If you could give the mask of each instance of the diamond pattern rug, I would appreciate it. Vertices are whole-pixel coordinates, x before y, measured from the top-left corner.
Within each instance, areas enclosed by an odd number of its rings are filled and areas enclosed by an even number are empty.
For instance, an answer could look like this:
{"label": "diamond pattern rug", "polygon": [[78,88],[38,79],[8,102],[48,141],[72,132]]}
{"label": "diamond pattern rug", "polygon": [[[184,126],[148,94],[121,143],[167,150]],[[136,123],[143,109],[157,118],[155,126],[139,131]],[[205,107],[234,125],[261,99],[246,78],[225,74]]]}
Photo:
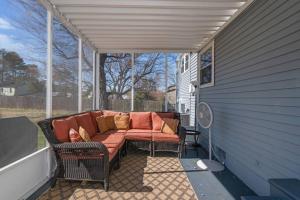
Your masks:
{"label": "diamond pattern rug", "polygon": [[102,184],[94,182],[67,181],[59,180],[54,188],[50,189],[39,198],[41,200],[51,199],[52,200],[60,200],[64,199],[75,200],[102,200],[117,199],[115,200],[140,199],[152,200],[165,199],[192,200],[197,198],[187,177],[182,167],[178,158],[166,153],[161,153],[157,155],[160,157],[150,157],[147,153],[139,151],[131,152],[121,160],[121,168],[117,170],[114,170],[110,176],[110,187],[108,192],[104,192]]}

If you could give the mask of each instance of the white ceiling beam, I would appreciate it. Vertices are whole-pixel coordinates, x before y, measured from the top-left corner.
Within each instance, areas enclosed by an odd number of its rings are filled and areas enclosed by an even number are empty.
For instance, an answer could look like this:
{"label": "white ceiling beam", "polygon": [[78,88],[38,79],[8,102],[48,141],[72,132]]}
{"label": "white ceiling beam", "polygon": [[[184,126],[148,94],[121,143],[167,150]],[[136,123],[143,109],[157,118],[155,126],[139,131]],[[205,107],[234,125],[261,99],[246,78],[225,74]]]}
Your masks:
{"label": "white ceiling beam", "polygon": [[92,20],[71,20],[73,24],[79,27],[82,26],[90,26],[88,25],[95,26],[99,26],[103,28],[103,26],[108,26],[127,27],[132,26],[136,27],[141,26],[145,26],[162,27],[160,26],[169,27],[204,27],[218,27],[222,26],[225,22],[175,22],[154,21],[118,21]]}
{"label": "white ceiling beam", "polygon": [[123,21],[128,21],[126,20],[135,21],[193,21],[200,22],[198,21],[213,22],[223,22],[227,21],[230,17],[231,16],[194,16],[174,16],[154,15],[141,15],[137,16],[133,14],[123,15],[118,15],[100,14],[102,13],[96,14],[92,14],[83,13],[79,14],[67,14],[66,17],[73,20],[82,20],[86,19],[91,20],[96,20]]}
{"label": "white ceiling beam", "polygon": [[204,16],[202,15],[209,16],[232,15],[238,10],[236,9],[225,9],[217,10],[205,8],[206,9],[159,9],[161,8],[156,9],[148,8],[150,9],[136,8],[117,8],[111,7],[113,8],[93,7],[83,7],[85,6],[79,7],[69,6],[67,7],[58,7],[59,10],[63,13],[67,14],[74,13],[72,14],[84,13],[95,14],[99,13],[104,14],[110,14],[115,15],[122,14],[120,15],[129,14],[134,14],[138,16],[139,14],[146,15],[144,14],[159,15],[170,15],[175,16],[173,15],[180,16],[182,15],[187,16]]}
{"label": "white ceiling beam", "polygon": [[106,40],[107,39],[132,39],[130,38],[135,39],[187,39],[204,37],[208,37],[211,35],[205,34],[200,35],[202,34],[192,36],[184,35],[172,35],[168,34],[162,35],[133,35],[135,34],[130,35],[126,35],[122,34],[123,35],[106,35],[90,36],[89,38],[94,41],[100,39]]}
{"label": "white ceiling beam", "polygon": [[208,1],[210,0],[202,1],[173,1],[173,2],[161,0],[160,1],[142,0],[125,0],[127,1],[121,0],[83,0],[85,1],[79,0],[51,0],[54,4],[61,7],[64,6],[76,6],[80,7],[88,5],[92,7],[105,7],[110,8],[114,7],[123,8],[160,8],[175,9],[173,8],[180,9],[193,9],[210,8],[219,9],[234,8],[238,8],[244,4],[244,2],[240,2],[218,1]]}

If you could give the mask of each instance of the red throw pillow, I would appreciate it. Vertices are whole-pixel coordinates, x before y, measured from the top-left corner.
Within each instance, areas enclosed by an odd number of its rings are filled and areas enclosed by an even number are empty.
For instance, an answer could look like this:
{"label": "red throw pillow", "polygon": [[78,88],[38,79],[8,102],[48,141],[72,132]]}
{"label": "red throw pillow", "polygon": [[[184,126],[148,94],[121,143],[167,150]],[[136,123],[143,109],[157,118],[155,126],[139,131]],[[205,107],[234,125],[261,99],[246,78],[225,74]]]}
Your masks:
{"label": "red throw pillow", "polygon": [[59,142],[69,142],[69,130],[72,128],[77,131],[78,130],[78,126],[76,120],[72,115],[71,117],[60,119],[54,120],[52,121],[52,125],[54,129],[54,133],[56,138]]}
{"label": "red throw pillow", "polygon": [[153,130],[159,131],[159,129],[160,131],[162,126],[163,120],[163,118],[174,118],[175,114],[172,112],[168,112],[164,113],[160,112],[152,112],[151,114],[152,120],[152,124]]}
{"label": "red throw pillow", "polygon": [[152,129],[151,114],[150,112],[130,112],[130,128],[133,129]]}
{"label": "red throw pillow", "polygon": [[70,141],[74,143],[75,142],[83,142],[84,141],[78,132],[72,128],[69,130],[69,135]]}
{"label": "red throw pillow", "polygon": [[93,123],[92,120],[90,113],[82,113],[84,114],[77,115],[75,116],[78,126],[80,126],[86,130],[91,138],[96,135],[96,128]]}

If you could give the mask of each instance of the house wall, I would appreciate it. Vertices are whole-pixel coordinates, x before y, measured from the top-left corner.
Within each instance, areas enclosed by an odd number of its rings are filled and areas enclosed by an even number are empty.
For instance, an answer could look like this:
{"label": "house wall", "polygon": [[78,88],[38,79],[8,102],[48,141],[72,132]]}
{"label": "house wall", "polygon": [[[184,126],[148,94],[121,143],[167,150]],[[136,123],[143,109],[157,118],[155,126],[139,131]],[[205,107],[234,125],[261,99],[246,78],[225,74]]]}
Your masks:
{"label": "house wall", "polygon": [[190,110],[189,119],[189,123],[190,127],[195,125],[195,95],[189,93],[189,86],[191,82],[192,81],[196,81],[197,79],[197,54],[195,53],[191,53],[190,56],[189,63],[190,61],[188,70],[183,73],[180,72],[180,65],[178,71],[178,76],[176,85],[177,89],[177,98],[178,106],[177,110],[181,113],[181,109],[180,104],[185,104],[185,110],[189,109]]}
{"label": "house wall", "polygon": [[[215,38],[215,86],[199,90],[199,101],[204,101],[210,104],[214,113],[214,122],[212,130],[213,136],[213,144],[226,152],[226,166],[259,195],[269,195],[269,189],[268,178],[300,178],[300,21],[300,0],[285,0],[279,1],[267,0],[263,1],[257,0],[242,14],[238,17]],[[207,146],[207,137],[203,137],[201,143]]]}

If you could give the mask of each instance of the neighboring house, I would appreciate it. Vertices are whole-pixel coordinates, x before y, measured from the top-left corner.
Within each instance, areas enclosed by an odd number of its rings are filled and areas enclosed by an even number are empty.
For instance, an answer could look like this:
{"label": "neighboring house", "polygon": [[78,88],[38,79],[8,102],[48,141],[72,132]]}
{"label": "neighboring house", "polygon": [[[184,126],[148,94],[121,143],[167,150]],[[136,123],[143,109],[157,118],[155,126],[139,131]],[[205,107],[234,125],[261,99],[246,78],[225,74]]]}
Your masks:
{"label": "neighboring house", "polygon": [[15,88],[13,87],[0,87],[0,96],[15,96]]}
{"label": "neighboring house", "polygon": [[175,106],[176,108],[176,86],[174,85],[170,86],[169,85],[167,92],[167,97],[168,107],[168,111],[174,111],[176,110]]}
{"label": "neighboring house", "polygon": [[197,64],[198,54],[196,53],[186,53],[180,55],[177,60],[176,85],[177,95],[176,99],[176,103],[177,111],[181,113],[182,113],[182,115],[188,118],[186,126],[187,125],[194,126],[195,124],[195,99],[196,95],[195,92],[195,88],[193,85],[194,82],[197,81]]}
{"label": "neighboring house", "polygon": [[[201,59],[202,84],[199,90],[199,101],[207,102],[212,108],[214,115],[214,122],[212,128],[213,142],[216,152],[222,152],[226,166],[259,195],[269,195],[270,189],[268,178],[300,178],[300,150],[299,146],[300,136],[300,118],[299,114],[300,108],[300,35],[299,16],[300,4],[295,1],[256,1],[251,7],[237,18],[219,34],[214,39],[214,52],[211,52],[209,46]],[[188,79],[183,72],[183,80],[185,88],[179,89],[184,98],[190,97],[186,91]],[[202,130],[201,143],[207,147],[207,130]],[[215,60],[213,69],[210,64],[211,58]]]}

